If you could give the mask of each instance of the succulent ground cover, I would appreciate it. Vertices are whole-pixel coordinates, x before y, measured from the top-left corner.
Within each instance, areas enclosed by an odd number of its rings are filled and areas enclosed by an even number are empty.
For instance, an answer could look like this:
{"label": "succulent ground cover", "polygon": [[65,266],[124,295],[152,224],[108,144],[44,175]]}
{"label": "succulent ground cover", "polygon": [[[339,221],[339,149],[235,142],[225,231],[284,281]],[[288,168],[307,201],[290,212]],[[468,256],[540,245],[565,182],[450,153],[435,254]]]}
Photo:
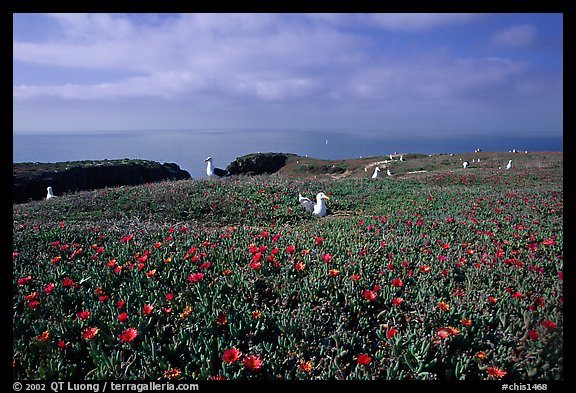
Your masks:
{"label": "succulent ground cover", "polygon": [[[508,172],[489,165],[468,169],[431,168],[428,172],[375,180],[363,178],[336,179],[277,175],[211,180],[184,180],[104,189],[61,196],[53,200],[13,205],[13,377],[20,379],[312,379],[563,380],[563,173],[561,160],[524,162]],[[298,204],[298,192],[311,197],[321,190],[330,196],[328,217],[311,217]]]}

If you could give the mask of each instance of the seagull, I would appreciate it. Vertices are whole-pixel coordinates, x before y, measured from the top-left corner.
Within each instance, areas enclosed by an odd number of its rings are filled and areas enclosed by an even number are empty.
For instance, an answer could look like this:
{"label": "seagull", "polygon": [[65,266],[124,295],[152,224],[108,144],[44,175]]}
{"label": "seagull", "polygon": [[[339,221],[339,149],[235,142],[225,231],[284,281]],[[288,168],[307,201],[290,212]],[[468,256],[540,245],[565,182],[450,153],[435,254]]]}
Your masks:
{"label": "seagull", "polygon": [[326,216],[327,212],[325,202],[325,200],[331,199],[322,192],[319,192],[316,197],[316,203],[314,203],[308,198],[304,197],[299,193],[299,203],[309,212],[316,216],[322,217]]}
{"label": "seagull", "polygon": [[208,176],[209,177],[220,178],[229,175],[229,171],[218,168],[213,167],[212,161],[212,157],[209,157],[204,160],[207,164],[206,172]]}
{"label": "seagull", "polygon": [[394,176],[395,173],[391,172],[390,169],[387,169],[387,175],[390,176]]}
{"label": "seagull", "polygon": [[508,170],[512,167],[512,160],[509,160],[509,161],[505,168]]}
{"label": "seagull", "polygon": [[463,164],[463,168],[466,169],[468,167],[469,163],[468,161],[464,161]]}
{"label": "seagull", "polygon": [[405,161],[402,154],[401,156],[400,154],[400,161]]}
{"label": "seagull", "polygon": [[52,187],[48,186],[50,187],[47,187],[47,194],[46,198],[47,200],[53,198],[57,197],[54,195]]}
{"label": "seagull", "polygon": [[380,168],[377,166],[376,165],[374,172],[372,176],[372,179],[375,179],[379,178],[379,174]]}

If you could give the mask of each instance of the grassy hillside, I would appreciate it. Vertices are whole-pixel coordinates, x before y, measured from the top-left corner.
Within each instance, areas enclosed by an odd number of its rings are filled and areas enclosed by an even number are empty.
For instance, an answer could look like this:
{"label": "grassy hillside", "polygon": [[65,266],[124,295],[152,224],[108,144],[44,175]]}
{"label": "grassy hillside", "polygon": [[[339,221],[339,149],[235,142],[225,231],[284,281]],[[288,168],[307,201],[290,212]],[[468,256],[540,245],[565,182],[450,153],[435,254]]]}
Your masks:
{"label": "grassy hillside", "polygon": [[[562,153],[473,153],[469,155],[405,155],[406,162],[382,157],[340,161],[322,161],[293,156],[276,175],[228,178],[224,180],[183,180],[82,192],[13,206],[13,237],[13,374],[17,379],[171,379],[449,379],[558,380],[563,378],[563,160]],[[330,196],[328,217],[314,218],[298,206],[298,193],[311,197],[321,190]],[[374,165],[388,166],[398,175],[370,180]],[[497,169],[513,158],[512,170]],[[463,170],[461,160],[470,160],[470,167]]]}

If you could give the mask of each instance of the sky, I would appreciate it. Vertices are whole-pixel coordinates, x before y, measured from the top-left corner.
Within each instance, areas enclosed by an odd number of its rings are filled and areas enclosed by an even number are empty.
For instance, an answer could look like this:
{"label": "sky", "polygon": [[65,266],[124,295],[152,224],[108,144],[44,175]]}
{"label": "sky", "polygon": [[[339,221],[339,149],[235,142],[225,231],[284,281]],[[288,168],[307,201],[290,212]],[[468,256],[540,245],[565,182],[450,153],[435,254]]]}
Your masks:
{"label": "sky", "polygon": [[13,133],[62,132],[169,129],[246,129],[429,132],[483,131],[563,134],[563,13],[507,13],[309,14],[141,14],[50,14],[14,13],[13,18]]}

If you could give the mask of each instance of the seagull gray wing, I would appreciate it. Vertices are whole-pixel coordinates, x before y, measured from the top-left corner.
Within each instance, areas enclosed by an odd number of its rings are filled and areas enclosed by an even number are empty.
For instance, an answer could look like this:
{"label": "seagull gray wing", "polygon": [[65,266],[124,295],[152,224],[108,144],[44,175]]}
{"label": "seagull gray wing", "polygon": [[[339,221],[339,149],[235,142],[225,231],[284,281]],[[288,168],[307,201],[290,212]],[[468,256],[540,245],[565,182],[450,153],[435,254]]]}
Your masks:
{"label": "seagull gray wing", "polygon": [[314,210],[314,202],[309,199],[310,198],[302,197],[300,194],[299,197],[299,201],[302,206],[309,212],[312,213]]}

